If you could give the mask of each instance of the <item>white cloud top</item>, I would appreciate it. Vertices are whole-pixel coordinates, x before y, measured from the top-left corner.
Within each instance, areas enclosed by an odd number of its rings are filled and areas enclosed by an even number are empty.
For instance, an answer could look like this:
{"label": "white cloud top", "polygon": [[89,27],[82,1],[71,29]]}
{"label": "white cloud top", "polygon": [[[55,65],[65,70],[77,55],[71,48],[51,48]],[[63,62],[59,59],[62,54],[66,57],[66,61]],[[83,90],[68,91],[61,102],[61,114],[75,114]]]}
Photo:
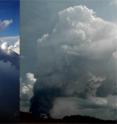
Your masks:
{"label": "white cloud top", "polygon": [[11,50],[17,53],[18,54],[20,54],[20,41],[19,36],[12,36],[10,37],[0,37],[0,48],[6,52],[6,53],[10,53],[11,51]]}

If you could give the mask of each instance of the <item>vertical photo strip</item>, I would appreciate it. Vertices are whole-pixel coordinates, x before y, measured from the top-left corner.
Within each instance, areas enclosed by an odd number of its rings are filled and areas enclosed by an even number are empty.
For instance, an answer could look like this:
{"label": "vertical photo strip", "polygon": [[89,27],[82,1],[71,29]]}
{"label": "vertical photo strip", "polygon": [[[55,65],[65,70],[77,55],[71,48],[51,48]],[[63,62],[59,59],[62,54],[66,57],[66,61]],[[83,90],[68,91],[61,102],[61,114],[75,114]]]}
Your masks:
{"label": "vertical photo strip", "polygon": [[19,17],[20,1],[18,0],[0,0],[0,123],[3,122],[10,122],[17,121],[19,117],[19,88],[20,84],[19,79],[19,66],[20,50],[19,46],[20,42],[19,29]]}

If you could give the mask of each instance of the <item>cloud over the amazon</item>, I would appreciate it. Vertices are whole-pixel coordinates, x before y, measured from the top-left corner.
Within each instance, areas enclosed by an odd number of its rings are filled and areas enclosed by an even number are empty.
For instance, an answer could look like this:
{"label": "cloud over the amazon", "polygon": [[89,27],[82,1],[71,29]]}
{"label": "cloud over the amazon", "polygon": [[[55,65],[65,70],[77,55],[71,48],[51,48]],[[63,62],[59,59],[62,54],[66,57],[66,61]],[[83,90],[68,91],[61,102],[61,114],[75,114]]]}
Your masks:
{"label": "cloud over the amazon", "polygon": [[[42,82],[44,83],[40,84],[41,88],[47,87],[51,88],[56,87],[63,89],[64,94],[70,97],[76,97],[75,102],[77,98],[81,97],[84,101],[73,103],[71,102],[67,104],[72,106],[76,104],[81,107],[83,103],[87,104],[87,109],[80,110],[79,114],[85,114],[105,119],[110,115],[111,120],[117,118],[113,115],[115,111],[109,110],[109,114],[102,117],[98,114],[97,115],[93,114],[97,111],[97,106],[100,107],[99,113],[103,115],[105,111],[104,106],[110,109],[112,106],[113,97],[117,100],[117,87],[114,87],[117,85],[116,80],[116,72],[117,68],[116,63],[117,39],[117,26],[115,23],[104,20],[101,18],[96,16],[96,14],[93,10],[89,9],[85,6],[74,6],[63,10],[58,13],[58,19],[54,28],[51,33],[45,34],[40,38],[39,37],[38,42],[39,50],[38,48],[39,63],[40,83]],[[57,105],[61,105],[59,107],[63,105],[63,101],[62,104],[59,100],[59,103],[54,101],[54,105],[53,110],[54,114],[58,113]],[[70,108],[72,114],[76,114],[79,108]],[[70,115],[70,112],[62,112],[65,110],[62,108],[63,111],[59,113],[63,113],[65,114],[62,116]],[[96,105],[95,109],[91,108],[90,104]],[[108,101],[108,95],[109,97],[109,104],[104,101]],[[88,99],[92,101],[92,103],[88,103]],[[90,108],[90,112],[86,110],[89,109]],[[88,109],[88,104],[90,107]],[[52,110],[51,113],[53,115]],[[116,110],[116,103],[115,108]],[[59,116],[59,114],[56,115]]]}

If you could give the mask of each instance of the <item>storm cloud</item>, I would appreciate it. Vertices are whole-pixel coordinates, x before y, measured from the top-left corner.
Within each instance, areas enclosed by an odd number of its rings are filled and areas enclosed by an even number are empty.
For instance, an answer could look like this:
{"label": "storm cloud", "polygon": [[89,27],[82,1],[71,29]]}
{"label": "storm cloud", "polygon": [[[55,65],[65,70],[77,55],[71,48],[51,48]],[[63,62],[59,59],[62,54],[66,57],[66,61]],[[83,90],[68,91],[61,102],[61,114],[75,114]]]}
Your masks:
{"label": "storm cloud", "polygon": [[[44,112],[39,110],[40,108],[45,110],[47,108],[44,106],[52,106],[48,109],[48,112],[52,117],[57,118],[61,118],[68,115],[77,115],[75,114],[94,116],[103,119],[116,119],[117,101],[117,89],[116,74],[117,67],[116,63],[117,39],[117,26],[115,23],[107,21],[97,16],[95,12],[85,6],[79,5],[81,6],[76,6],[70,7],[58,12],[58,18],[56,24],[51,33],[44,34],[42,37],[37,40],[38,44],[38,51],[39,69],[38,67],[39,73],[39,77],[35,85],[35,95],[33,100],[38,98],[37,102],[38,106],[37,110],[39,115]],[[51,95],[47,93],[47,89],[53,91],[56,89],[60,90],[55,94]],[[49,95],[54,99],[51,101],[47,99]],[[43,96],[42,103],[38,102],[42,95]],[[33,101],[32,109],[35,105]],[[104,113],[108,110],[108,114]],[[67,101],[67,107],[66,104],[66,99]],[[114,104],[112,103],[114,99]],[[39,92],[41,95],[40,97]]]}

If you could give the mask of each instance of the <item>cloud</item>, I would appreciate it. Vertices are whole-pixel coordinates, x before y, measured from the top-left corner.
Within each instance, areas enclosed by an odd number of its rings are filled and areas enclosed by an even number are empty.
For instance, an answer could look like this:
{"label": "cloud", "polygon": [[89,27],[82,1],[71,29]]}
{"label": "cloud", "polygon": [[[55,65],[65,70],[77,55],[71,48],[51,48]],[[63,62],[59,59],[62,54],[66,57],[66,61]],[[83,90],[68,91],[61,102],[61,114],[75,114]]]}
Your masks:
{"label": "cloud", "polygon": [[20,40],[18,39],[14,45],[11,45],[7,48],[10,50],[12,50],[18,54],[20,54]]}
{"label": "cloud", "polygon": [[[117,36],[116,37],[117,32],[116,27],[117,29],[117,25],[113,23],[106,21],[98,17],[97,18],[93,11],[94,10],[89,10],[87,7],[83,6],[74,6],[76,7],[71,7],[59,12],[59,18],[57,23],[52,33],[46,36],[46,39],[45,37],[45,33],[43,37],[38,39],[41,41],[44,41],[39,43],[40,47],[48,47],[49,50],[49,45],[52,45],[54,48],[55,44],[62,51],[66,54],[72,54],[77,55],[86,56],[92,59],[104,58],[104,54],[106,56],[110,55],[107,53],[110,52],[110,53],[115,50],[117,46],[116,42]],[[49,43],[48,41],[49,39]]]}
{"label": "cloud", "polygon": [[112,0],[110,3],[110,5],[115,6],[117,6],[117,0]]}
{"label": "cloud", "polygon": [[9,37],[1,37],[0,40],[0,45],[1,49],[2,49],[8,53],[10,53],[11,50],[17,53],[18,54],[20,54],[20,41],[19,36],[13,36]]}
{"label": "cloud", "polygon": [[[89,116],[93,116],[99,118],[103,118],[104,120],[108,119],[109,120],[116,119],[117,109],[117,96],[109,96],[105,98],[98,97],[94,97],[94,99],[82,99],[74,97],[62,97],[56,98],[54,102],[53,103],[53,107],[50,111],[52,117],[54,118],[58,118],[58,119],[62,118],[66,116],[77,115]],[[110,108],[114,108],[115,111],[112,111],[114,110]]]}
{"label": "cloud", "polygon": [[16,42],[19,38],[19,36],[7,36],[5,37],[0,37],[0,41],[1,43],[5,41],[9,43],[10,44],[12,44]]}
{"label": "cloud", "polygon": [[29,111],[30,101],[31,97],[32,99],[33,93],[33,87],[37,79],[34,77],[34,74],[29,72],[29,73],[26,74],[26,79],[23,83],[21,79],[21,82],[20,91],[21,105],[20,107],[21,111]]}
{"label": "cloud", "polygon": [[95,97],[96,95],[96,93],[98,89],[102,84],[105,79],[105,77],[96,76],[92,74],[90,74],[90,77],[88,81],[87,80],[86,92],[85,90],[86,94],[86,98],[87,97],[91,98],[89,97]]}
{"label": "cloud", "polygon": [[1,44],[1,49],[6,50],[7,48],[8,47],[6,42],[5,42]]}
{"label": "cloud", "polygon": [[[49,89],[57,88],[61,89],[64,97],[66,96],[69,99],[68,106],[72,106],[69,112],[66,108],[64,112],[64,107],[63,104],[66,99],[61,99],[64,101],[59,100],[59,103],[54,101],[54,105],[52,109],[56,110],[55,114],[59,112],[59,108],[62,107],[61,111],[64,113],[64,117],[68,112],[68,115],[77,113],[83,115],[81,114],[97,117],[103,119],[114,119],[117,117],[112,116],[114,112],[113,107],[109,105],[113,103],[110,102],[108,105],[108,96],[111,96],[110,101],[112,101],[113,97],[117,96],[116,78],[116,74],[117,66],[113,63],[116,63],[116,58],[115,60],[117,45],[117,26],[115,23],[104,20],[101,18],[96,16],[96,14],[93,10],[89,9],[85,6],[73,6],[63,10],[58,13],[58,19],[54,28],[51,33],[44,34],[41,38],[38,39],[38,44],[39,72],[40,76],[37,82],[39,86],[36,90],[44,89],[42,90],[46,92],[47,87]],[[73,105],[83,106],[79,104],[85,103],[86,101],[86,106],[79,108],[81,109],[72,107]],[[75,99],[81,100],[77,104],[77,100],[73,100],[74,102],[73,104],[71,100],[71,97],[75,97]],[[109,106],[109,113],[105,115],[105,105],[107,109]],[[48,106],[48,101],[45,101]],[[51,116],[54,113],[50,112]],[[52,117],[59,117],[58,113],[57,116]],[[48,97],[45,94],[44,97]],[[97,106],[94,109],[93,106]],[[97,113],[93,114],[95,113],[97,109]],[[114,109],[116,110],[116,106]],[[55,98],[56,100],[56,95]]]}
{"label": "cloud", "polygon": [[63,97],[61,98],[56,98],[54,102],[53,103],[53,107],[51,111],[50,112],[52,117],[55,118],[62,118],[67,115],[67,116],[76,115],[78,114],[78,106],[76,100],[77,102],[77,98],[73,97],[73,98],[68,97],[70,98]]}
{"label": "cloud", "polygon": [[13,22],[12,18],[11,20],[0,20],[0,30],[7,28],[9,25],[13,23]]}

